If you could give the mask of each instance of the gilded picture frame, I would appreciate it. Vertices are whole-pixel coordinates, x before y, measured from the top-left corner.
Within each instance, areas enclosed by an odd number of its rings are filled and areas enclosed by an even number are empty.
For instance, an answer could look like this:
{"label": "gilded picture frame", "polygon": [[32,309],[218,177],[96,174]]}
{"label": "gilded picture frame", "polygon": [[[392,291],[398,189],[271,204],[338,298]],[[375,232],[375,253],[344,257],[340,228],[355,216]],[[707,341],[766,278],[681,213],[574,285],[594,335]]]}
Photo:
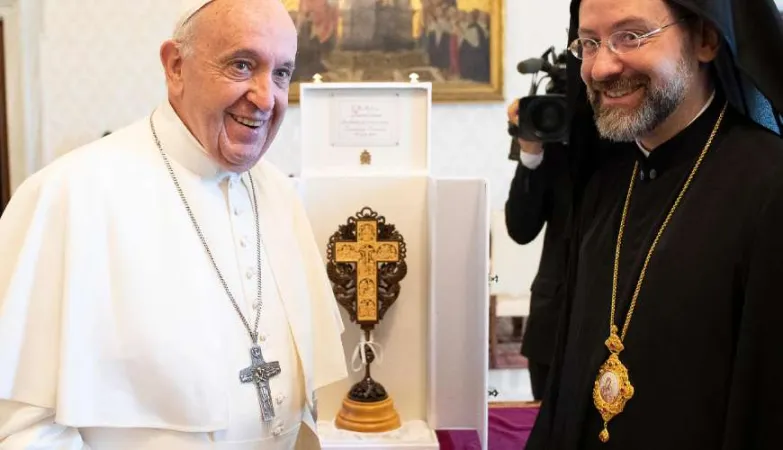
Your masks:
{"label": "gilded picture frame", "polygon": [[289,93],[290,103],[299,103],[299,83],[311,81],[317,73],[323,82],[370,82],[409,81],[414,72],[420,82],[433,82],[433,102],[482,102],[503,100],[503,0],[283,0],[299,32],[297,66]]}

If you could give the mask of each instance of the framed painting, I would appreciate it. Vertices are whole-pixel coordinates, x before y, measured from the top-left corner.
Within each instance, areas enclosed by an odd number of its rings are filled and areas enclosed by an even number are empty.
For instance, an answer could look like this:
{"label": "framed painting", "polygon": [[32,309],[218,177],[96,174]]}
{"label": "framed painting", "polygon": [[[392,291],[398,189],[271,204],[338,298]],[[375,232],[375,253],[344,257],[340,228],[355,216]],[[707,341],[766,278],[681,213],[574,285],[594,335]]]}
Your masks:
{"label": "framed painting", "polygon": [[298,103],[300,82],[310,82],[317,73],[324,82],[369,82],[410,81],[410,74],[418,74],[418,81],[433,82],[433,100],[439,102],[503,101],[502,61],[503,51],[503,0],[283,0],[299,32],[297,65],[290,91],[290,102]]}

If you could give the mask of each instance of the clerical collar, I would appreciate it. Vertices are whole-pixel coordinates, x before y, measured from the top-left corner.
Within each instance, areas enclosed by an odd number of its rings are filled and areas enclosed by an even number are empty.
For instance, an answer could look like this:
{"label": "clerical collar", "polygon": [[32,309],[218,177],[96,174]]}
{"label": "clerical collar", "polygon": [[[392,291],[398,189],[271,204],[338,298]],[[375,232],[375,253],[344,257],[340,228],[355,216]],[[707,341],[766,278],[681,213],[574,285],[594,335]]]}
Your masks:
{"label": "clerical collar", "polygon": [[227,177],[236,178],[240,175],[221,167],[208,153],[188,129],[168,101],[164,101],[154,112],[153,118],[163,149],[168,156],[186,169],[205,179],[220,181]]}
{"label": "clerical collar", "polygon": [[640,180],[655,180],[671,168],[683,164],[690,164],[698,156],[711,132],[719,115],[725,101],[721,91],[715,91],[703,109],[683,130],[651,152],[644,152],[642,147],[638,147],[636,153],[640,165],[639,176]]}

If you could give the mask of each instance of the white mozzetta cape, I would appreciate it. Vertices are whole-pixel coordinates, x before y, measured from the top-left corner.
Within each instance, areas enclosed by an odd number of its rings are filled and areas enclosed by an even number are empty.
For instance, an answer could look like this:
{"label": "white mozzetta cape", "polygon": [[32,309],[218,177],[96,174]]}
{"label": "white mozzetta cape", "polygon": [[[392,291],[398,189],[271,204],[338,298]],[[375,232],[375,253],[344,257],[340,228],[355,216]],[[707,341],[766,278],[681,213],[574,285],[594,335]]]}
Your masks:
{"label": "white mozzetta cape", "polygon": [[[112,429],[153,429],[190,433],[215,433],[228,428],[230,397],[226,391],[227,381],[239,383],[237,368],[231,356],[237,348],[249,357],[249,339],[219,282],[179,198],[150,132],[149,117],[94,143],[68,153],[28,179],[16,192],[0,223],[0,399],[46,409],[60,427]],[[306,408],[302,421],[315,431],[314,390],[348,376],[340,335],[344,329],[306,213],[288,178],[263,160],[252,171],[259,200],[261,236],[303,372]],[[159,136],[208,242],[220,242],[231,229],[227,208],[217,179],[226,175],[214,166],[167,102],[153,115]],[[233,245],[210,245],[232,291],[241,281]],[[0,408],[0,441],[8,428]]]}

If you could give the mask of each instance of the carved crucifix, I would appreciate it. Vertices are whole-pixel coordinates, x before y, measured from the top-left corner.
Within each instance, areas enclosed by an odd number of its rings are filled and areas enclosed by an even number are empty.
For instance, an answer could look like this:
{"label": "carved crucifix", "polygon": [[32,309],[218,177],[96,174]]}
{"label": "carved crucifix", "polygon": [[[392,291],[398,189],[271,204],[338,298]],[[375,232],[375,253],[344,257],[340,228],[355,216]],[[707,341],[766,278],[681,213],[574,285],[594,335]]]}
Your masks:
{"label": "carved crucifix", "polygon": [[379,319],[378,314],[378,264],[386,262],[396,262],[400,260],[400,241],[378,241],[377,236],[378,221],[374,219],[365,219],[356,221],[357,237],[355,242],[342,241],[336,241],[335,263],[356,263],[356,279],[357,291],[356,312],[357,322],[361,323],[366,322],[377,323]]}
{"label": "carved crucifix", "polygon": [[254,383],[256,387],[259,400],[259,404],[261,409],[263,422],[270,422],[274,419],[275,415],[269,382],[270,378],[280,374],[281,370],[279,362],[265,362],[260,347],[254,345],[251,349],[251,365],[240,372],[240,379],[242,383]]}
{"label": "carved crucifix", "polygon": [[351,320],[362,326],[364,330],[369,330],[381,320],[386,311],[396,299],[399,294],[399,282],[407,272],[405,261],[405,242],[393,225],[385,224],[385,218],[380,216],[369,208],[365,208],[354,217],[351,217],[346,225],[341,225],[339,231],[332,236],[329,243],[327,272],[333,284],[338,302],[351,314]]}
{"label": "carved crucifix", "polygon": [[[338,231],[331,236],[327,250],[327,273],[332,283],[333,291],[338,302],[351,315],[351,321],[358,324],[363,331],[365,341],[371,342],[371,332],[400,294],[400,281],[407,275],[406,254],[406,246],[403,238],[394,225],[386,223],[386,219],[367,206],[353,217],[349,217],[346,224],[340,225]],[[372,346],[364,343],[365,378],[353,386],[348,397],[352,401],[369,403],[383,401],[388,398],[383,386],[371,378],[370,365],[375,358]]]}

